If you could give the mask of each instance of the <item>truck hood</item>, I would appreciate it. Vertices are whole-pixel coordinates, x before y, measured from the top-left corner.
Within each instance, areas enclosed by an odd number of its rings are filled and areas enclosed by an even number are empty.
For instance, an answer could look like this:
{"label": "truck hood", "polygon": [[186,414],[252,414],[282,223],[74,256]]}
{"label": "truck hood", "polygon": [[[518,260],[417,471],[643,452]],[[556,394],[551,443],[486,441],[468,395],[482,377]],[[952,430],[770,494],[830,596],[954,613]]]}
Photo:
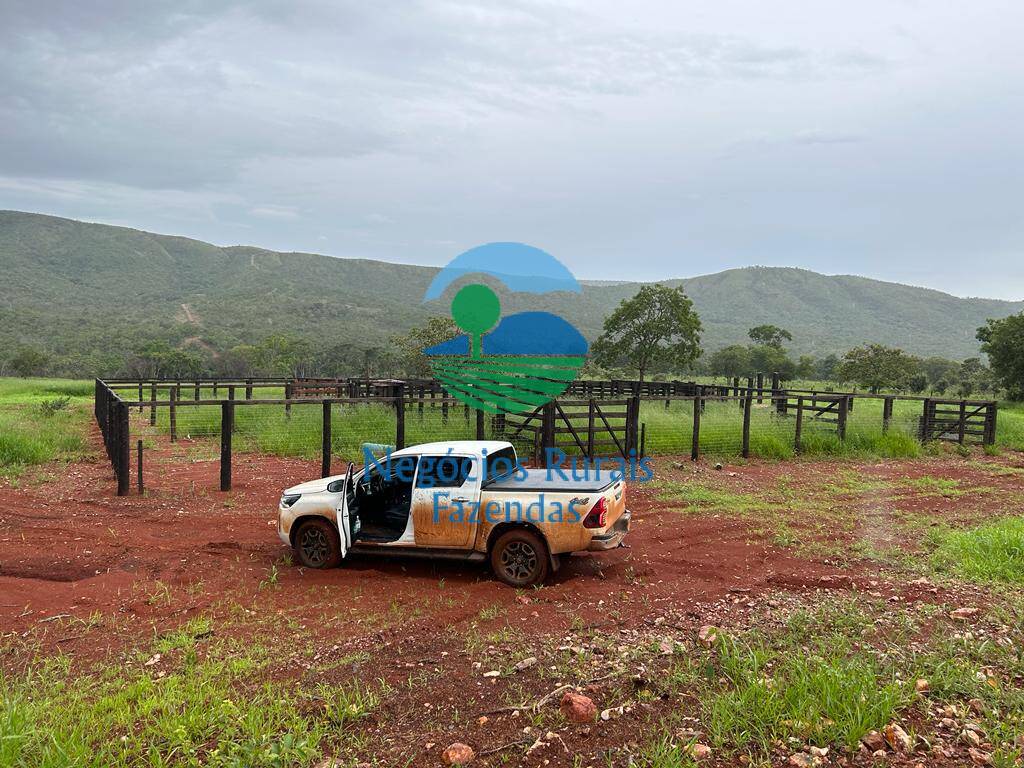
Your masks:
{"label": "truck hood", "polygon": [[327,486],[332,482],[344,479],[345,475],[338,475],[325,478],[318,479],[299,484],[288,488],[283,493],[283,495],[307,494],[311,493],[324,492],[327,490]]}

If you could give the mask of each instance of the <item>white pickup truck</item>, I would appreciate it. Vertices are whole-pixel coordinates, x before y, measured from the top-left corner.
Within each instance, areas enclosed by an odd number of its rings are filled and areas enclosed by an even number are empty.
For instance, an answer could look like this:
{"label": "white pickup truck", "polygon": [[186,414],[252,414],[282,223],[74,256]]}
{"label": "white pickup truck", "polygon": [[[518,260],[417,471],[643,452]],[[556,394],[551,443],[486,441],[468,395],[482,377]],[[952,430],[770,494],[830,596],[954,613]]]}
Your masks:
{"label": "white pickup truck", "polygon": [[294,550],[299,563],[310,568],[336,567],[349,552],[455,558],[473,561],[489,560],[494,573],[505,583],[518,587],[540,583],[572,552],[619,547],[628,531],[631,516],[625,505],[625,484],[619,473],[603,469],[591,480],[562,479],[557,471],[521,468],[511,443],[499,441],[453,441],[410,446],[357,470],[351,464],[346,474],[307,482],[285,490],[280,500],[278,528],[280,539]]}

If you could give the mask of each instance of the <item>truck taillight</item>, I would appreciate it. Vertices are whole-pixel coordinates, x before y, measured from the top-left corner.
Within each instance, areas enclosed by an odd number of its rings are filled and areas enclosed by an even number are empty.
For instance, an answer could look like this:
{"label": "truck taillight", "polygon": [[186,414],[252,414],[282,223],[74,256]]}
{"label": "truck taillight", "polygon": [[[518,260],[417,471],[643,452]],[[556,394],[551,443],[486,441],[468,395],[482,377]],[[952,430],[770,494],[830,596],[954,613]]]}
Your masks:
{"label": "truck taillight", "polygon": [[605,498],[601,497],[583,521],[583,527],[590,529],[602,528],[606,526],[607,517],[607,511]]}

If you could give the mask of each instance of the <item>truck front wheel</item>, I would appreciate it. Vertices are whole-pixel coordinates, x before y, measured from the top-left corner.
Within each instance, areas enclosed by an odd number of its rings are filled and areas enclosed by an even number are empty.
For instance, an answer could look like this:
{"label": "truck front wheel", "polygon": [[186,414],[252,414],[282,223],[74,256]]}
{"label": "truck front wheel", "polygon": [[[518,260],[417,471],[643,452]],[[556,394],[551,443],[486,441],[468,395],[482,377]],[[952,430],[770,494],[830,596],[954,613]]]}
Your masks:
{"label": "truck front wheel", "polygon": [[513,587],[524,587],[542,583],[547,578],[550,568],[547,548],[543,540],[533,532],[523,529],[514,529],[501,534],[492,548],[490,558],[492,569],[500,580]]}
{"label": "truck front wheel", "polygon": [[302,523],[295,535],[294,548],[299,561],[303,566],[318,569],[336,567],[341,561],[340,542],[337,531],[330,522],[322,518],[313,518]]}

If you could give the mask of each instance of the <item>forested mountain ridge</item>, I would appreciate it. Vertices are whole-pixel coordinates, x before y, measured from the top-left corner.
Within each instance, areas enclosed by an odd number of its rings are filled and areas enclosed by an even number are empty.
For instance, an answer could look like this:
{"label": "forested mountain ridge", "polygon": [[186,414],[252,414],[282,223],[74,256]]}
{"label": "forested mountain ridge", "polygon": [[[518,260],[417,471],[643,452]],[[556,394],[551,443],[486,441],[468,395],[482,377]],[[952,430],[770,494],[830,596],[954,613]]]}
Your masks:
{"label": "forested mountain ridge", "polygon": [[[249,246],[220,247],[192,239],[30,213],[0,210],[0,354],[21,346],[37,346],[61,364],[62,371],[84,373],[107,368],[149,340],[221,350],[279,333],[304,338],[317,346],[345,342],[362,347],[386,346],[390,337],[447,310],[442,303],[421,304],[421,297],[438,268],[301,253],[282,253]],[[706,351],[745,341],[748,328],[765,322],[781,325],[793,333],[792,353],[836,354],[867,341],[899,346],[914,354],[960,359],[978,354],[974,332],[988,317],[1002,317],[1022,310],[1024,302],[960,298],[932,290],[852,276],[828,276],[796,268],[752,267],[663,282],[674,285],[682,282],[705,326],[702,341]],[[638,283],[585,282],[583,293],[508,298],[505,312],[538,309],[552,310],[574,323],[591,340],[598,335],[604,318],[623,299],[637,291]]]}

